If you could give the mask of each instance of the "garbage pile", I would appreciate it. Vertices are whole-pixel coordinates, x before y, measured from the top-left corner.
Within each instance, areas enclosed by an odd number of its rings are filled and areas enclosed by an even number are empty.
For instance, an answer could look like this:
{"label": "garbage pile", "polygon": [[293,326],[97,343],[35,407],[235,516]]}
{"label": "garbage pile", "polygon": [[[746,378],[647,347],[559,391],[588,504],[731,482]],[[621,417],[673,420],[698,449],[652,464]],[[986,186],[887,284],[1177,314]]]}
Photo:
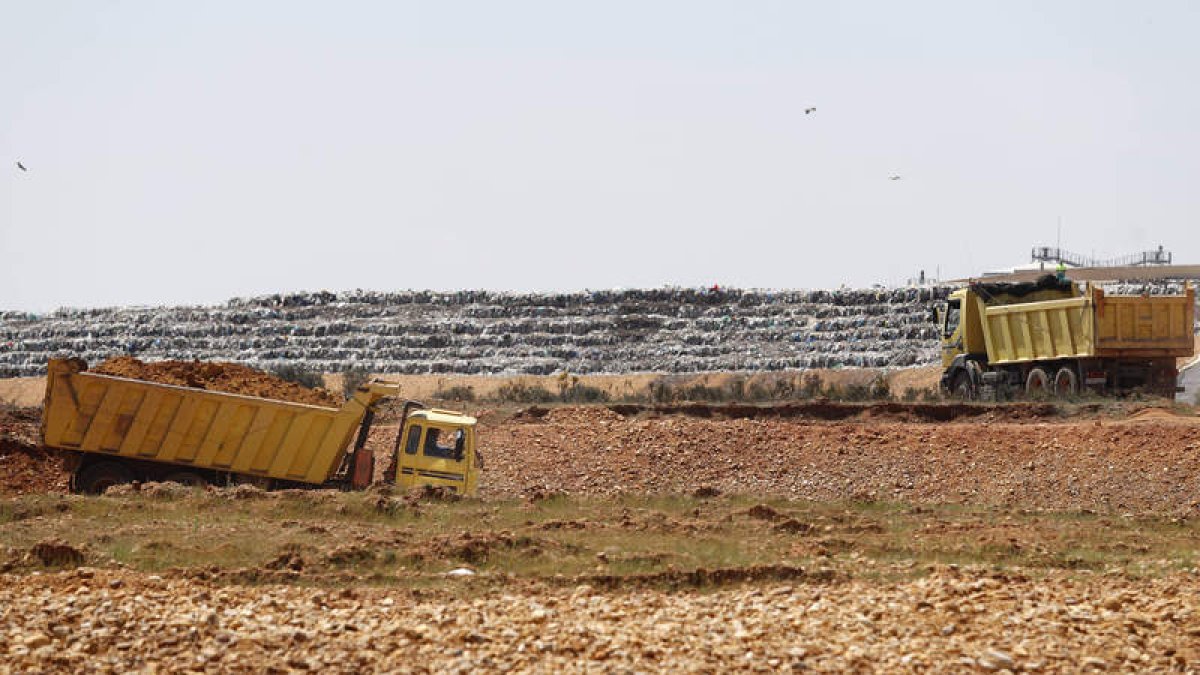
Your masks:
{"label": "garbage pile", "polygon": [[800,291],[716,290],[673,288],[555,293],[512,293],[481,291],[315,292],[233,299],[221,306],[64,309],[45,315],[0,311],[0,377],[44,374],[48,357],[75,356],[94,364],[117,355],[150,361],[168,359],[236,362],[266,370],[287,363],[332,373],[353,367],[383,373],[544,374],[565,370],[576,373],[675,372],[905,366],[932,362],[937,356],[937,329],[928,318],[932,304],[947,297],[948,286]]}

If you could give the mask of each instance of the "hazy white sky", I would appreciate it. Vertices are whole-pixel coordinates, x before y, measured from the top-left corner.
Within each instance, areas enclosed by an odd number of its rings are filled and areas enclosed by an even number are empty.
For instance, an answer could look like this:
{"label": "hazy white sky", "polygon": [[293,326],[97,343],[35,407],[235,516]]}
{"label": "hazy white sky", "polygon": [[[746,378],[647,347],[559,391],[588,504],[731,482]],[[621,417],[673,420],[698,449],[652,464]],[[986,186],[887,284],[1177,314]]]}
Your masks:
{"label": "hazy white sky", "polygon": [[283,291],[411,288],[568,289],[712,284],[789,288],[902,282],[922,268],[951,277],[1026,262],[1031,244],[1053,242],[1061,216],[1064,248],[1110,256],[1166,244],[1180,262],[1200,262],[1200,40],[1200,2],[619,2],[34,2],[0,1],[0,309],[222,301],[233,296]]}

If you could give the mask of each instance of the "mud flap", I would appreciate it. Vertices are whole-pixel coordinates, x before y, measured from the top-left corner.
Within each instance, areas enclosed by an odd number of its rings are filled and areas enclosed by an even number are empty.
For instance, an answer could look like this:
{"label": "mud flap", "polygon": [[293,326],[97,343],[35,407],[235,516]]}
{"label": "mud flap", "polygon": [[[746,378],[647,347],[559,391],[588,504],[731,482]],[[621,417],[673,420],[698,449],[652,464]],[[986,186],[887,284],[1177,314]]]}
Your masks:
{"label": "mud flap", "polygon": [[374,468],[374,454],[364,449],[360,449],[354,453],[353,462],[351,469],[351,486],[355,489],[364,489],[370,486],[373,480]]}

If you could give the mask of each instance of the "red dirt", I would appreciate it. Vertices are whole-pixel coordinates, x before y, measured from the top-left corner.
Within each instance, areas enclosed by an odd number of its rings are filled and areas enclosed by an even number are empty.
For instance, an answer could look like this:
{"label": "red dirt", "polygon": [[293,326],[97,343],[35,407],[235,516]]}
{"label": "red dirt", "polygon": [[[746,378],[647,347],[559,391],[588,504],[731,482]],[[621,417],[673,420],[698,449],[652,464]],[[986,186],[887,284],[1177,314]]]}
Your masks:
{"label": "red dirt", "polygon": [[[577,407],[480,423],[479,438],[485,461],[479,488],[484,499],[528,497],[539,494],[609,495],[623,493],[693,493],[702,488],[721,494],[748,494],[824,501],[857,500],[919,504],[956,503],[1001,505],[1035,509],[1200,515],[1200,418],[1151,409],[1124,420],[1043,418],[1027,410],[995,411],[950,422],[916,422],[876,417],[878,409],[847,419],[694,417],[651,410],[628,418],[607,407]],[[37,415],[35,410],[0,416],[0,493],[64,491],[67,482],[55,458],[36,448]],[[368,444],[377,454],[377,477],[393,445],[397,427],[376,425]]]}
{"label": "red dirt", "polygon": [[342,403],[342,399],[323,389],[311,389],[243,365],[225,362],[169,361],[146,363],[132,357],[123,357],[110,358],[90,371],[95,373],[166,384],[328,407],[339,407]]}
{"label": "red dirt", "polygon": [[0,409],[0,495],[55,492],[65,492],[68,486],[68,480],[60,458],[54,453],[39,447],[36,441],[40,422],[40,413],[35,409]]}
{"label": "red dirt", "polygon": [[486,464],[480,483],[484,497],[516,497],[547,489],[571,494],[690,493],[703,486],[722,492],[818,500],[858,500],[886,502],[995,504],[1029,508],[1198,514],[1200,506],[1200,418],[1148,413],[1123,422],[1104,419],[1025,421],[1003,414],[945,423],[878,420],[868,415],[849,421],[765,418],[756,419],[700,418],[685,415],[615,418],[610,408],[560,410],[530,419],[529,414],[480,429],[479,437]]}

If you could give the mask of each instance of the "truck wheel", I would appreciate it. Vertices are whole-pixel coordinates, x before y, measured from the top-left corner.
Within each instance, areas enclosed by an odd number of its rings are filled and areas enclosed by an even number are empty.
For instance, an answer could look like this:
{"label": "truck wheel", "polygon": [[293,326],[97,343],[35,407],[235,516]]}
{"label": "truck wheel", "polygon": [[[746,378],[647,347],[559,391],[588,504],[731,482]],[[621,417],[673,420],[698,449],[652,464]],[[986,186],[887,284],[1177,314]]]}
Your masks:
{"label": "truck wheel", "polygon": [[968,368],[959,372],[955,377],[952,384],[951,394],[958,400],[965,401],[972,401],[978,399],[978,390],[976,384],[977,378],[972,377],[978,369],[977,365],[971,364]]}
{"label": "truck wheel", "polygon": [[88,465],[79,471],[75,480],[76,491],[86,494],[101,494],[108,488],[115,485],[133,482],[134,477],[131,471],[123,465],[116,462],[105,461]]}
{"label": "truck wheel", "polygon": [[1054,383],[1054,393],[1059,398],[1065,398],[1075,396],[1078,391],[1078,380],[1077,376],[1073,370],[1067,367],[1063,367],[1058,370],[1055,376]]}
{"label": "truck wheel", "polygon": [[1029,373],[1026,380],[1025,391],[1027,398],[1037,398],[1044,397],[1050,392],[1050,381],[1048,376],[1044,370],[1040,368],[1034,368]]}
{"label": "truck wheel", "polygon": [[189,487],[205,488],[208,484],[208,481],[200,475],[196,473],[187,471],[180,471],[168,474],[164,479],[164,481],[177,483]]}

